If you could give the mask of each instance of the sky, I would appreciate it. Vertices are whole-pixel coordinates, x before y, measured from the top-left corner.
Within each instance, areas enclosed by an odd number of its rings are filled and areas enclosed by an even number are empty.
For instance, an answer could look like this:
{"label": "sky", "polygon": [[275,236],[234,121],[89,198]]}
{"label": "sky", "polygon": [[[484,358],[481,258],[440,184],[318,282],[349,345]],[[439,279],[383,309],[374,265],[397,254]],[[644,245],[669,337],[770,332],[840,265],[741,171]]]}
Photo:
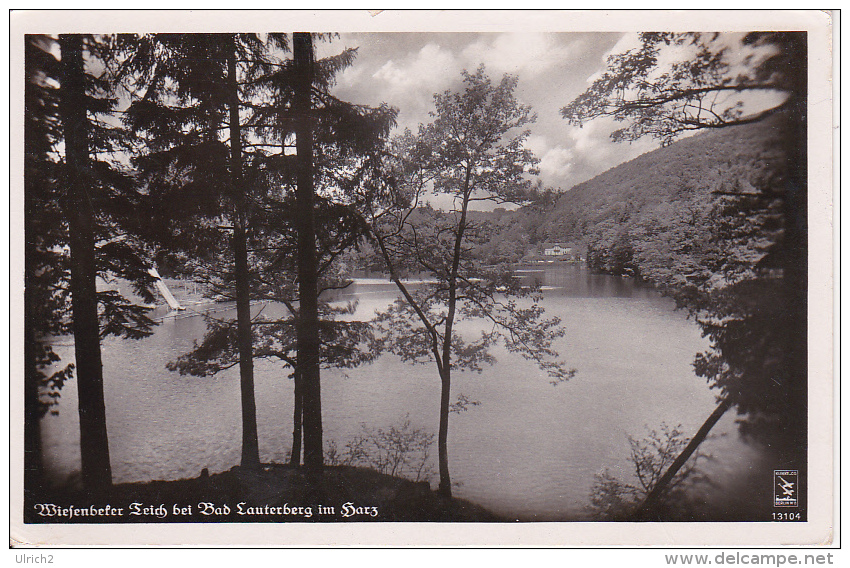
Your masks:
{"label": "sky", "polygon": [[505,72],[518,76],[516,96],[521,103],[531,106],[538,119],[531,126],[527,146],[540,160],[540,177],[546,186],[562,191],[659,146],[657,142],[647,139],[632,143],[613,143],[608,136],[616,126],[611,120],[597,119],[580,128],[571,126],[560,115],[560,109],[586,90],[592,80],[604,67],[606,56],[633,47],[637,34],[607,33],[425,33],[385,32],[381,33],[345,33],[331,43],[317,46],[318,57],[340,52],[344,48],[355,47],[359,50],[354,64],[339,75],[333,93],[344,101],[376,106],[384,102],[399,109],[398,132],[406,128],[416,131],[420,123],[428,122],[435,93],[461,87],[461,70],[475,71],[482,63],[491,79],[498,81]]}

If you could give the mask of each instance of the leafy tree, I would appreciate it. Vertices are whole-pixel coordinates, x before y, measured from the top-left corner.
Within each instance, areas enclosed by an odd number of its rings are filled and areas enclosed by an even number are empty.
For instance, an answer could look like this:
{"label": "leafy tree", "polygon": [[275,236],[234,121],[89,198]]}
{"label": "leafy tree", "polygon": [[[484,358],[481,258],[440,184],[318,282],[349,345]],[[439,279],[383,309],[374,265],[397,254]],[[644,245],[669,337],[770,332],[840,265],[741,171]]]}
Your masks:
{"label": "leafy tree", "polygon": [[[389,184],[374,188],[376,197],[368,206],[373,240],[403,297],[378,317],[386,347],[411,363],[435,363],[441,383],[438,453],[441,495],[452,496],[448,460],[448,418],[452,406],[451,371],[465,369],[478,371],[495,360],[487,349],[501,338],[508,349],[536,362],[555,382],[568,379],[574,373],[564,368],[551,344],[564,333],[557,318],[544,319],[538,292],[521,288],[506,270],[485,268],[471,253],[474,245],[482,243],[478,226],[470,220],[470,205],[482,200],[498,203],[528,203],[534,198],[534,187],[528,176],[535,173],[536,158],[523,146],[528,132],[521,129],[533,120],[530,110],[514,99],[515,78],[507,76],[494,85],[481,67],[473,74],[463,72],[464,90],[435,95],[434,121],[420,128],[418,136],[408,132],[394,141],[389,161]],[[465,338],[455,324],[469,318],[487,320],[493,327],[474,339]],[[454,197],[454,207],[447,212],[421,206],[428,191]],[[436,283],[413,288],[401,279],[405,271],[424,274]]]}
{"label": "leafy tree", "polygon": [[[320,350],[319,361],[322,368],[352,368],[374,360],[379,353],[373,349],[372,329],[369,322],[340,319],[353,314],[355,307],[354,303],[343,307],[329,305],[323,302],[319,306],[320,320],[319,324]],[[170,370],[197,376],[209,376],[238,365],[237,332],[235,322],[215,319],[210,317],[208,321],[208,331],[200,343],[196,342],[193,350],[167,365]],[[254,358],[278,361],[291,371],[289,377],[297,379],[300,368],[298,364],[297,335],[298,310],[289,299],[283,299],[289,310],[288,316],[280,318],[257,316],[252,321],[252,337]],[[301,402],[296,396],[294,407],[292,465],[300,465],[303,430]]]}
{"label": "leafy tree", "polygon": [[612,220],[607,220],[595,226],[592,232],[588,237],[587,250],[587,262],[590,269],[600,272],[622,275],[634,275],[638,272],[638,268],[633,261],[633,246],[630,241],[627,227],[624,220],[619,223]]}
{"label": "leafy tree", "polygon": [[[610,56],[605,70],[586,91],[561,110],[562,116],[577,126],[595,118],[610,117],[619,122],[629,122],[626,127],[614,131],[612,138],[616,141],[634,141],[646,135],[656,138],[669,145],[683,132],[753,123],[786,110],[805,111],[806,77],[799,75],[806,65],[805,34],[800,32],[752,33],[745,35],[737,46],[730,44],[727,37],[718,33],[662,33],[640,33],[641,46],[623,53]],[[717,95],[728,93],[737,94],[754,91],[779,92],[788,94],[769,108],[748,115],[742,97],[721,97]],[[671,46],[686,50],[686,59],[672,62],[668,67],[658,68],[661,50]],[[733,57],[742,50],[748,50],[742,69]]]}
{"label": "leafy tree", "polygon": [[[291,193],[282,202],[269,204],[279,211],[269,219],[269,225],[263,228],[263,247],[254,250],[253,274],[256,284],[252,297],[262,301],[269,301],[284,305],[287,311],[283,317],[268,319],[259,314],[253,324],[260,327],[262,336],[259,344],[255,344],[255,357],[273,356],[292,367],[296,385],[293,424],[292,465],[300,465],[303,434],[303,384],[299,377],[302,368],[297,364],[299,355],[296,351],[298,322],[302,314],[299,291],[297,253],[299,245],[297,233],[297,210],[292,203],[292,197]],[[341,259],[341,255],[364,234],[362,223],[352,223],[351,212],[346,206],[334,202],[326,196],[317,195],[315,208],[317,263],[319,271],[317,282],[317,299],[320,366],[352,367],[371,360],[377,355],[372,349],[371,332],[368,323],[350,320],[355,304],[344,307],[331,304],[325,293],[346,288],[351,282],[347,265]],[[317,184],[321,189],[324,176],[318,175]]]}
{"label": "leafy tree", "polygon": [[[640,47],[609,58],[608,67],[586,92],[561,110],[564,117],[575,126],[603,115],[629,124],[611,134],[614,140],[632,140],[649,135],[667,144],[688,130],[725,128],[759,122],[775,115],[786,164],[754,184],[743,178],[711,189],[720,198],[711,217],[718,223],[707,229],[711,251],[703,250],[700,257],[682,249],[673,259],[682,267],[681,259],[714,259],[691,271],[661,274],[650,262],[646,273],[673,292],[682,305],[695,314],[712,343],[711,351],[696,358],[696,371],[721,392],[722,409],[734,405],[742,416],[742,432],[754,435],[780,450],[781,463],[805,471],[807,390],[806,317],[807,280],[806,193],[806,84],[807,54],[805,33],[797,32],[746,33],[735,50],[722,34],[688,33],[643,33]],[[659,53],[671,47],[690,51],[691,57],[659,69]],[[746,110],[747,93],[774,93],[776,102],[758,110]],[[706,242],[693,241],[693,231],[686,240],[693,247],[706,249]],[[739,62],[733,58],[745,51],[747,56]]]}

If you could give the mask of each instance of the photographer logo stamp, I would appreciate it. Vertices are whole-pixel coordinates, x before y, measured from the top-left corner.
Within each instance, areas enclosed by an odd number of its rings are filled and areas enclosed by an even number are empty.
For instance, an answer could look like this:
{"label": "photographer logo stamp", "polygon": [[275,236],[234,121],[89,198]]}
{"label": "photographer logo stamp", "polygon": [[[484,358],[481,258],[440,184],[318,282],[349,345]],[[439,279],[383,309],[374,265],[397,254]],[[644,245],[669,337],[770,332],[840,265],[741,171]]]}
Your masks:
{"label": "photographer logo stamp", "polygon": [[774,470],[774,507],[796,507],[798,504],[798,493],[797,489],[798,485],[798,470]]}

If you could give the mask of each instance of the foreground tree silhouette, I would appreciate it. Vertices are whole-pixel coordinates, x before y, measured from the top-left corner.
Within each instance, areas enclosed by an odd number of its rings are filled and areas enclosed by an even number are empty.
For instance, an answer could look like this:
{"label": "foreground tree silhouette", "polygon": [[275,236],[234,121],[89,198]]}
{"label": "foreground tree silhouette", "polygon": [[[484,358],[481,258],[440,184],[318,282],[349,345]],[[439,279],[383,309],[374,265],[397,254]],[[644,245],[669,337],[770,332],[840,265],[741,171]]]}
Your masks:
{"label": "foreground tree silhouette", "polygon": [[126,38],[136,53],[123,65],[135,91],[143,95],[131,104],[125,116],[126,123],[138,134],[145,152],[133,160],[148,188],[151,223],[150,239],[169,250],[183,252],[198,259],[204,259],[221,274],[219,250],[223,232],[230,232],[228,263],[223,279],[232,285],[230,295],[236,302],[242,419],[242,466],[257,468],[260,464],[254,388],[250,302],[252,285],[249,264],[250,223],[254,199],[266,186],[246,183],[245,172],[258,168],[265,155],[245,146],[245,140],[253,136],[262,140],[265,126],[253,123],[253,98],[259,90],[258,77],[271,72],[282,63],[271,51],[284,52],[289,45],[284,34],[269,34],[264,39],[255,34],[159,34],[137,38]]}
{"label": "foreground tree silhouette", "polygon": [[[476,202],[527,204],[533,200],[536,192],[529,176],[534,174],[537,161],[524,145],[528,132],[521,129],[534,119],[529,108],[518,103],[514,97],[516,78],[507,75],[497,84],[492,84],[481,67],[473,74],[463,73],[463,91],[435,95],[434,122],[421,127],[417,136],[407,133],[395,141],[389,163],[390,181],[370,204],[369,214],[374,242],[403,297],[378,318],[385,347],[410,362],[435,363],[441,383],[438,441],[439,493],[450,498],[452,491],[448,460],[448,421],[451,410],[463,411],[472,403],[462,395],[453,405],[451,387],[452,369],[478,370],[495,360],[487,349],[501,339],[508,349],[536,362],[556,383],[570,378],[575,371],[564,368],[551,344],[564,333],[557,318],[544,319],[538,292],[522,288],[507,267],[485,268],[471,253],[471,245],[480,239],[478,227],[468,219],[469,206]],[[483,319],[493,327],[470,341],[457,330],[456,323],[468,319]],[[452,198],[454,205],[449,212],[420,206],[429,191]],[[405,272],[424,273],[435,284],[412,287],[401,280]]]}
{"label": "foreground tree silhouette", "polygon": [[[652,136],[669,145],[680,134],[693,130],[722,128],[755,122],[777,115],[787,163],[774,178],[758,188],[734,187],[716,189],[715,194],[723,197],[727,227],[718,229],[713,237],[722,245],[725,239],[771,240],[767,252],[747,260],[728,257],[724,263],[690,273],[687,285],[659,280],[698,320],[713,344],[710,352],[697,356],[695,370],[721,392],[719,406],[700,431],[703,437],[728,407],[737,407],[743,432],[755,436],[778,450],[779,462],[775,466],[801,470],[801,487],[805,487],[807,432],[807,206],[806,108],[807,82],[807,53],[805,32],[751,33],[744,35],[735,49],[722,34],[682,33],[641,33],[641,47],[610,57],[606,71],[582,95],[561,110],[564,117],[576,126],[594,118],[609,117],[629,124],[611,134],[618,141]],[[658,497],[684,461],[678,459],[636,515],[649,519]],[[659,70],[658,63],[661,49],[682,48],[690,57]],[[772,93],[775,101],[746,110],[747,93]],[[737,65],[732,56],[746,50],[742,65]],[[770,235],[778,216],[779,237]],[[702,440],[695,435],[690,451]]]}
{"label": "foreground tree silhouette", "polygon": [[323,463],[323,448],[319,354],[320,348],[318,306],[318,266],[316,248],[316,231],[314,215],[315,191],[313,181],[313,130],[311,118],[314,59],[312,38],[310,33],[295,33],[293,37],[294,51],[294,73],[295,77],[293,109],[296,125],[295,133],[297,148],[297,189],[296,194],[298,249],[299,311],[297,326],[298,373],[296,377],[296,383],[300,382],[300,399],[303,419],[304,451],[304,464],[310,470],[321,470]]}
{"label": "foreground tree silhouette", "polygon": [[[111,36],[64,34],[58,37],[27,36],[27,114],[25,126],[25,207],[26,255],[25,266],[26,452],[29,489],[37,490],[39,483],[40,452],[38,420],[59,396],[59,391],[76,369],[79,399],[82,486],[92,495],[102,495],[112,485],[106,422],[100,340],[109,334],[139,339],[150,334],[153,323],[146,315],[150,308],[133,304],[114,290],[97,290],[97,278],[115,276],[131,281],[144,302],[153,302],[152,279],[146,272],[145,253],[126,214],[138,204],[137,189],[114,155],[124,134],[114,127],[114,80],[105,68],[116,52]],[[60,359],[47,342],[49,336],[74,333],[75,365],[66,365],[47,376],[44,371]],[[60,61],[53,56],[53,46],[58,46]]]}
{"label": "foreground tree silhouette", "polygon": [[95,256],[95,223],[88,174],[91,168],[85,83],[82,35],[61,35],[60,46],[63,67],[60,104],[64,132],[67,193],[64,211],[68,219],[70,258],[72,309],[80,419],[82,474],[84,486],[99,492],[111,485],[111,476],[104,400],[97,299]]}
{"label": "foreground tree silhouette", "polygon": [[61,188],[59,184],[60,167],[56,155],[55,142],[61,139],[61,124],[58,111],[60,64],[49,50],[54,40],[48,36],[28,35],[26,39],[25,73],[24,178],[25,265],[24,276],[24,304],[25,308],[24,343],[25,364],[24,387],[25,410],[24,479],[25,492],[37,495],[44,482],[41,441],[40,421],[53,404],[66,380],[73,376],[73,364],[67,364],[52,372],[49,367],[60,359],[48,341],[48,337],[62,335],[70,331],[67,310],[67,291],[64,286],[68,278],[67,255],[61,250],[67,241],[67,225],[58,206]]}
{"label": "foreground tree silhouette", "polygon": [[[319,281],[319,274],[332,266],[335,257],[358,240],[365,229],[339,197],[339,180],[356,160],[356,156],[379,146],[391,127],[395,111],[346,104],[328,94],[335,74],[353,61],[354,49],[314,62],[311,34],[296,34],[297,58],[283,58],[289,43],[287,34],[183,35],[134,39],[141,48],[125,67],[135,69],[136,91],[145,94],[128,108],[127,119],[140,136],[147,151],[135,160],[150,189],[156,239],[166,251],[178,251],[187,273],[210,284],[212,294],[237,300],[237,323],[210,320],[209,333],[197,348],[171,366],[184,372],[206,374],[231,366],[233,350],[238,351],[243,390],[243,465],[259,464],[252,373],[246,373],[253,356],[269,356],[267,351],[254,353],[252,348],[265,349],[262,337],[257,336],[257,326],[278,339],[274,356],[294,366],[296,388],[292,463],[300,464],[302,433],[305,444],[305,460],[313,470],[322,466],[321,408],[317,366],[322,359],[320,339],[333,337],[318,319],[318,296],[324,287],[342,285],[332,278]],[[288,306],[290,317],[268,322],[250,318],[249,301],[271,300]],[[301,346],[296,358],[286,338],[293,325],[301,330]],[[312,335],[304,346],[303,334]]]}
{"label": "foreground tree silhouette", "polygon": [[[326,353],[333,353],[333,327],[341,332],[340,321],[335,324],[319,318],[334,312],[319,299],[325,290],[347,286],[345,276],[335,271],[335,261],[339,255],[357,244],[367,229],[358,211],[357,194],[362,192],[363,170],[368,169],[370,158],[381,147],[395,122],[396,111],[384,105],[374,108],[340,101],[329,92],[336,74],[353,63],[356,49],[347,49],[336,55],[315,60],[313,41],[333,39],[330,34],[293,33],[293,59],[276,74],[270,74],[265,82],[274,94],[265,120],[278,122],[274,132],[282,144],[295,138],[296,155],[274,157],[290,165],[282,168],[284,188],[294,188],[294,197],[285,190],[281,196],[272,191],[263,209],[274,212],[267,220],[267,254],[257,255],[262,264],[259,277],[264,287],[260,297],[285,303],[296,323],[298,352],[295,376],[294,429],[291,464],[299,464],[303,436],[304,464],[310,471],[321,471],[323,456],[320,369]],[[292,287],[280,286],[282,268],[297,276],[297,294]],[[336,366],[353,364],[353,359],[345,358],[336,362]],[[293,229],[295,244],[285,233]],[[372,357],[372,353],[362,353],[362,361]]]}

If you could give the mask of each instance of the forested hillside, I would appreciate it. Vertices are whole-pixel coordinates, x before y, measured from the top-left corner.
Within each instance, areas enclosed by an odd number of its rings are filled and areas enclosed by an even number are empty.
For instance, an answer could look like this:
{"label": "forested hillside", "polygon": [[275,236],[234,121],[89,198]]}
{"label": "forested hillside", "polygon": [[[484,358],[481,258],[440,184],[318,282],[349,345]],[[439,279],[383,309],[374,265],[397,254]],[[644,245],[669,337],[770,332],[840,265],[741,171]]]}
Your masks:
{"label": "forested hillside", "polygon": [[498,225],[499,237],[488,243],[486,252],[496,258],[504,256],[504,251],[534,253],[545,242],[579,242],[588,246],[588,259],[593,269],[614,273],[646,273],[650,268],[642,265],[661,250],[652,251],[667,231],[682,231],[682,224],[691,226],[690,236],[696,237],[722,205],[725,195],[736,193],[774,192],[780,189],[785,169],[783,145],[784,117],[775,116],[757,123],[702,133],[648,153],[612,169],[565,192],[542,215],[539,209],[526,209],[516,212],[507,223],[503,215],[493,219]]}
{"label": "forested hillside", "polygon": [[[653,255],[649,240],[684,223],[695,229],[708,221],[723,196],[734,193],[752,194],[775,185],[784,174],[783,129],[781,118],[773,120],[702,134],[646,154],[575,187],[560,198],[552,212],[545,217],[543,232],[547,240],[564,240],[583,239],[588,245],[588,260],[595,269],[617,273],[630,269],[639,271],[641,262],[634,258],[635,254],[644,259]],[[699,231],[690,236],[698,239]]]}

